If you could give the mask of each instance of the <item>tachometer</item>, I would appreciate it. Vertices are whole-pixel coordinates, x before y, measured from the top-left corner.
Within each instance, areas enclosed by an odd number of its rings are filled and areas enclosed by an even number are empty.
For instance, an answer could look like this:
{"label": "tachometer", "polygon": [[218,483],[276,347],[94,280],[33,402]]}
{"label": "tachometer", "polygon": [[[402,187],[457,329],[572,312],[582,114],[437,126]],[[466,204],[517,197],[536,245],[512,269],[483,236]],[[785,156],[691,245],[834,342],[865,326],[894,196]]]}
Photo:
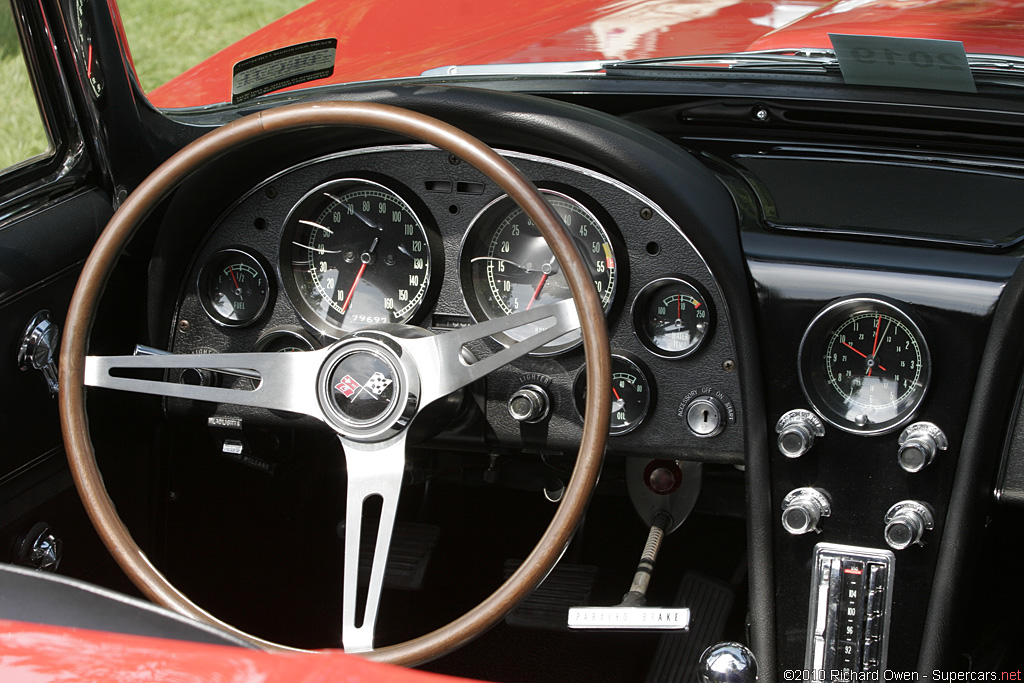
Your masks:
{"label": "tachometer", "polygon": [[864,434],[880,434],[894,430],[910,420],[922,402],[929,386],[931,367],[930,354],[922,332],[909,312],[891,303],[873,298],[852,298],[833,303],[820,312],[811,323],[801,343],[799,368],[801,383],[808,401],[824,419],[843,430]]}
{"label": "tachometer", "polygon": [[[506,196],[491,203],[473,221],[463,245],[460,262],[463,295],[470,312],[477,321],[500,317],[571,297],[567,282],[559,264],[537,228],[521,208]],[[612,306],[617,282],[616,257],[608,233],[591,211],[574,199],[552,190],[541,190],[549,203],[561,218],[587,265],[605,312]],[[579,343],[579,332],[572,332],[542,347],[540,353],[545,355],[561,352]],[[539,327],[526,326],[506,333],[508,338],[519,340],[535,334]]]}
{"label": "tachometer", "polygon": [[322,185],[305,196],[292,210],[287,220],[281,247],[282,278],[292,302],[307,321],[332,337],[373,324],[409,322],[415,316],[426,298],[433,274],[431,266],[432,250],[424,224],[405,200],[396,192],[378,183],[361,179],[342,179]]}

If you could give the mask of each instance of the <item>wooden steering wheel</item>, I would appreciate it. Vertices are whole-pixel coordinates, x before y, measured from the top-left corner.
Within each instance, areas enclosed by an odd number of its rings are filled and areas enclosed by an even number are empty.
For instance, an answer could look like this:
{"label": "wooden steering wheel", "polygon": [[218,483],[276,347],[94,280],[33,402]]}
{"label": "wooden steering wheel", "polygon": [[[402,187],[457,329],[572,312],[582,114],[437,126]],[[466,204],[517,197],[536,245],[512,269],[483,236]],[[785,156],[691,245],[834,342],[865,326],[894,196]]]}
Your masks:
{"label": "wooden steering wheel", "polygon": [[[343,605],[343,646],[377,661],[408,665],[426,662],[459,647],[491,627],[541,583],[568,544],[597,483],[610,416],[610,355],[604,315],[588,270],[557,217],[532,184],[508,162],[477,139],[434,118],[391,106],[368,103],[329,102],[286,106],[250,115],[220,128],[191,143],[156,169],[121,206],[100,236],[84,266],[68,312],[60,357],[60,416],[66,450],[79,494],[97,531],[119,565],[148,598],[176,612],[216,626],[267,650],[292,650],[230,627],[189,600],[150,563],[118,516],[97,467],[85,410],[86,385],[196,400],[245,405],[303,413],[318,418],[337,432],[347,462],[347,519],[360,519],[366,498],[381,497],[382,509],[365,610],[357,615],[359,523],[346,524]],[[152,211],[198,168],[235,148],[277,133],[325,126],[359,126],[394,133],[434,145],[473,165],[514,199],[539,228],[563,268],[574,298],[438,335],[407,325],[387,325],[352,333],[324,349],[309,352],[147,356],[87,356],[88,342],[101,294],[123,248]],[[469,612],[435,631],[403,643],[374,649],[373,633],[404,468],[408,425],[425,406],[580,326],[587,362],[586,418],[575,469],[553,520],[523,564],[503,585]],[[260,374],[260,382],[251,391],[128,378],[111,370],[201,368],[245,368]],[[460,353],[467,343],[530,323],[549,321],[547,329],[473,363]],[[346,401],[335,387],[344,375],[369,369],[381,373],[382,398],[369,410]]]}

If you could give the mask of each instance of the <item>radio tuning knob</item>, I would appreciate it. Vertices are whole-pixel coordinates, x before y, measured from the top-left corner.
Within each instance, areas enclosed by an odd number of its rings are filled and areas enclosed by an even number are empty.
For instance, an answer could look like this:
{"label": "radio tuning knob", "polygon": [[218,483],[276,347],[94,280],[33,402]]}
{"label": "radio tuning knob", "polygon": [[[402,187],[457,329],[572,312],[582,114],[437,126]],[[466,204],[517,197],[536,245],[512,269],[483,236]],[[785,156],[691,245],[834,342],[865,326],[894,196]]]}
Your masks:
{"label": "radio tuning knob", "polygon": [[824,436],[824,427],[822,421],[813,413],[807,410],[797,409],[788,412],[781,416],[775,428],[778,434],[778,448],[783,455],[789,458],[797,458],[805,454],[813,447],[816,437]]}
{"label": "radio tuning knob", "polygon": [[929,422],[917,422],[904,429],[899,438],[898,462],[905,471],[913,473],[921,471],[931,463],[939,450],[946,450],[948,446],[948,440],[940,428]]}
{"label": "radio tuning knob", "polygon": [[821,518],[831,516],[831,504],[828,494],[821,489],[809,487],[803,487],[791,491],[783,500],[782,524],[786,531],[793,535],[800,535],[812,532],[820,532],[819,525]]}
{"label": "radio tuning knob", "polygon": [[924,545],[923,538],[924,533],[934,528],[934,515],[929,505],[920,501],[907,500],[895,504],[887,512],[884,519],[886,525],[884,534],[887,544],[894,549],[901,550],[906,548],[913,544]]}

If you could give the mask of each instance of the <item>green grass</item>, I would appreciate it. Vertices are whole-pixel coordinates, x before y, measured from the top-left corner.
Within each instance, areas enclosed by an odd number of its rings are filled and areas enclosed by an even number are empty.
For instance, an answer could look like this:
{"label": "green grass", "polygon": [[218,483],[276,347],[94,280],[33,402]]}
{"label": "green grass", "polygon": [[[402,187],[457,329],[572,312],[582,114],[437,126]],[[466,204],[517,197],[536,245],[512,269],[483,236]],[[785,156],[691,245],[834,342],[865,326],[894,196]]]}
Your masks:
{"label": "green grass", "polygon": [[[118,4],[131,48],[137,73],[144,89],[149,92],[236,41],[305,4],[305,0],[176,0],[119,0]],[[6,100],[0,111],[0,170],[47,151],[49,143],[34,96],[8,3],[0,2],[0,89]]]}
{"label": "green grass", "polygon": [[145,90],[149,92],[211,56],[222,49],[305,4],[305,0],[222,0],[215,2],[204,0],[119,0],[119,6],[139,79]]}
{"label": "green grass", "polygon": [[0,171],[26,159],[46,152],[49,148],[49,140],[43,125],[21,49],[10,6],[0,5],[0,89],[5,99],[4,107],[0,107]]}

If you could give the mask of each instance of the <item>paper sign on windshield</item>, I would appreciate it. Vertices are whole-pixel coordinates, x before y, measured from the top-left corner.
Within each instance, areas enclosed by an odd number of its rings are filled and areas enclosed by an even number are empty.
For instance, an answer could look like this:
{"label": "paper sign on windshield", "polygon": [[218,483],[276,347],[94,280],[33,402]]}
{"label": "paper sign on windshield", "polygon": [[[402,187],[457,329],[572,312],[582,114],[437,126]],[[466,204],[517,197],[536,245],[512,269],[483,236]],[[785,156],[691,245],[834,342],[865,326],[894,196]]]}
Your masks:
{"label": "paper sign on windshield", "polygon": [[240,61],[234,65],[232,72],[232,104],[243,102],[270,92],[310,81],[330,77],[333,73],[338,39],[330,38],[303,43],[282,48]]}
{"label": "paper sign on windshield", "polygon": [[962,42],[930,39],[833,34],[829,34],[845,83],[853,84],[941,90],[973,93],[977,92]]}

